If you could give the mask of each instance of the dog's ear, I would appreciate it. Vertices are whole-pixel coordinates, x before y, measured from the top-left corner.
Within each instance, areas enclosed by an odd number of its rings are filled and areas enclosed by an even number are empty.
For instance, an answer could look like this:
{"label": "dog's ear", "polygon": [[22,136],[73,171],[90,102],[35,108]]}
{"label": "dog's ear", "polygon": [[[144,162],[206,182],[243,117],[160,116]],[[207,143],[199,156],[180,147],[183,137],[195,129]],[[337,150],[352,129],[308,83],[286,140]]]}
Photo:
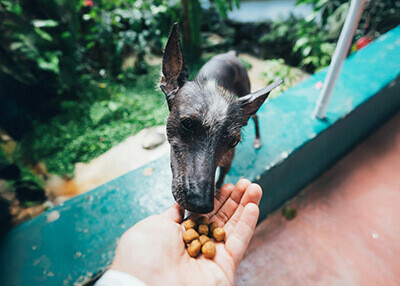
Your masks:
{"label": "dog's ear", "polygon": [[255,92],[247,95],[238,99],[241,105],[243,117],[245,124],[247,124],[247,122],[251,116],[255,114],[269,95],[271,91],[282,83],[282,79],[279,79],[266,87]]}
{"label": "dog's ear", "polygon": [[172,103],[174,97],[178,91],[184,84],[188,79],[188,72],[186,68],[181,46],[178,24],[179,23],[175,23],[172,28],[172,31],[169,37],[164,53],[162,63],[162,76],[160,86],[166,97],[168,103],[169,109],[171,109]]}

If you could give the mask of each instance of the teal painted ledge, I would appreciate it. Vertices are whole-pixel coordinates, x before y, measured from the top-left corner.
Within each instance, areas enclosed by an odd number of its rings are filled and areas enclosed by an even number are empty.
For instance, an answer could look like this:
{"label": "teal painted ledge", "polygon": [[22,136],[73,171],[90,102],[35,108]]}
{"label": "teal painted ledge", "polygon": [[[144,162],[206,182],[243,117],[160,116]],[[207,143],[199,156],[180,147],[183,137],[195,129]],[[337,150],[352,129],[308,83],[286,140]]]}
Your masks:
{"label": "teal painted ledge", "polygon": [[[245,141],[238,146],[232,168],[225,181],[233,183],[244,177],[259,183],[264,188],[264,195],[260,206],[262,219],[318,176],[377,127],[400,109],[400,27],[397,27],[346,60],[334,92],[325,121],[318,121],[310,117],[320,91],[313,86],[326,77],[326,70],[321,71],[277,98],[270,101],[261,108],[259,114],[264,145],[260,150],[253,150],[254,127],[252,123],[244,129]],[[85,283],[106,269],[111,262],[120,235],[139,220],[165,210],[173,201],[170,190],[171,176],[168,157],[164,157],[141,168],[118,178],[87,193],[76,197],[31,220],[12,229],[0,244],[0,285],[72,285]],[[155,168],[151,176],[143,176],[143,168]]]}

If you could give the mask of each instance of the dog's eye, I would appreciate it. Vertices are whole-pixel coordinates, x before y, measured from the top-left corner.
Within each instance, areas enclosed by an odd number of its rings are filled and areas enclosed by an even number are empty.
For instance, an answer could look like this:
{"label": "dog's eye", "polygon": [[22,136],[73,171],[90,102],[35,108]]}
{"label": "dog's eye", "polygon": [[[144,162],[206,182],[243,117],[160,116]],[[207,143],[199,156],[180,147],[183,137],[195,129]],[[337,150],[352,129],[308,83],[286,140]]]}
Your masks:
{"label": "dog's eye", "polygon": [[192,119],[188,118],[182,118],[181,121],[181,125],[184,130],[192,133],[194,132],[194,123]]}
{"label": "dog's eye", "polygon": [[237,144],[238,146],[238,144],[240,141],[240,139],[238,139],[229,145],[231,146],[229,147],[234,148]]}

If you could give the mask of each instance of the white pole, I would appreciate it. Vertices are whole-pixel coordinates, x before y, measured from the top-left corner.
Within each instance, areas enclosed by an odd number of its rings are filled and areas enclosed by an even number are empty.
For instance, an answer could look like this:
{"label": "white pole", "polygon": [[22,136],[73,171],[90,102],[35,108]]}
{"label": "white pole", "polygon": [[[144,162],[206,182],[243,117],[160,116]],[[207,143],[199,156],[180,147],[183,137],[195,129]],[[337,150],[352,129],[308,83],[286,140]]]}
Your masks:
{"label": "white pole", "polygon": [[319,119],[323,119],[326,117],[325,113],[337,79],[353,38],[354,33],[358,25],[361,15],[363,11],[366,0],[352,0],[347,16],[338,41],[337,46],[333,55],[331,63],[321,92],[315,107],[313,115]]}

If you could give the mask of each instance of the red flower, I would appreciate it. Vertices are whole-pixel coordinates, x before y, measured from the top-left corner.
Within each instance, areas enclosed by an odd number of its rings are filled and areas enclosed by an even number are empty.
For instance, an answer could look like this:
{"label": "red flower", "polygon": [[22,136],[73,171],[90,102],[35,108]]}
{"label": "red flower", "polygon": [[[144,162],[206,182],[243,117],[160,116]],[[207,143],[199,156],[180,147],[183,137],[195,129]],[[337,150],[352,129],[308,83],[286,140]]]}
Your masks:
{"label": "red flower", "polygon": [[356,42],[356,46],[357,50],[360,50],[361,49],[373,41],[374,40],[370,37],[368,36],[364,36],[362,37],[358,40]]}
{"label": "red flower", "polygon": [[83,6],[88,7],[92,7],[93,5],[93,1],[91,0],[84,0],[83,5]]}

